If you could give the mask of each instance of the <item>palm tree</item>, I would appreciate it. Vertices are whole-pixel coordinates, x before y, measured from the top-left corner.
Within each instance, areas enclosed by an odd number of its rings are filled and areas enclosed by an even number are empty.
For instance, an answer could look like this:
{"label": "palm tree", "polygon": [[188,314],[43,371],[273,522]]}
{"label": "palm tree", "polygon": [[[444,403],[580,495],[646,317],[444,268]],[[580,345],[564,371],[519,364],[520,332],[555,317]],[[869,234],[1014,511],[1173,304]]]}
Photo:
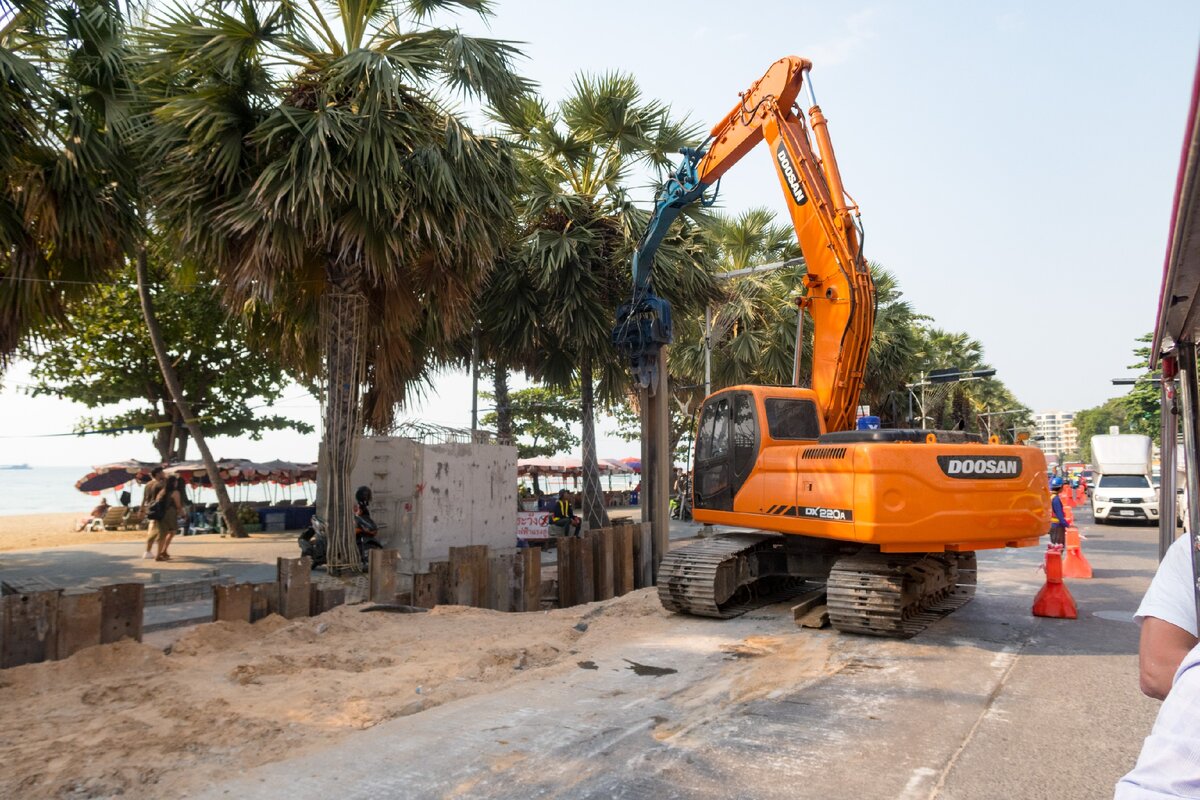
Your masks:
{"label": "palm tree", "polygon": [[[795,289],[800,286],[805,269],[802,262],[794,266],[763,273],[752,273],[720,282],[721,297],[713,306],[710,340],[713,387],[720,388],[744,383],[786,385],[792,383],[796,332]],[[792,228],[775,224],[774,212],[758,207],[734,217],[715,214],[706,230],[717,249],[718,274],[800,257],[800,252]],[[670,366],[679,383],[703,386],[705,370],[704,311],[680,319],[677,314],[678,343],[670,351]],[[811,339],[804,352],[811,353]]]}
{"label": "palm tree", "polygon": [[[537,356],[528,367],[535,376],[560,387],[578,383],[581,401],[584,516],[590,527],[606,525],[595,447],[594,415],[597,398],[607,404],[624,395],[629,384],[626,368],[610,343],[616,308],[631,295],[630,257],[650,217],[630,200],[631,183],[647,171],[660,175],[671,166],[670,155],[699,139],[698,132],[672,116],[669,106],[644,97],[634,78],[625,74],[576,77],[570,95],[553,107],[531,96],[498,115],[512,140],[520,146],[525,185],[519,201],[523,227],[510,258],[512,269],[499,274],[487,294],[483,318],[504,317],[503,326],[491,330],[518,364],[520,357]],[[658,251],[655,290],[684,314],[715,296],[705,268],[711,253],[692,219],[684,219]]]}
{"label": "palm tree", "polygon": [[457,8],[488,14],[486,0],[340,0],[333,4],[229,0],[173,9],[147,33],[155,113],[149,141],[157,167],[150,177],[158,222],[175,237],[177,251],[214,267],[229,303],[244,310],[294,367],[324,380],[326,394],[322,461],[323,511],[330,524],[330,563],[334,568],[353,564],[351,501],[348,484],[356,437],[364,426],[385,431],[412,381],[425,377],[431,357],[471,327],[474,296],[496,257],[518,174],[504,142],[474,133],[450,107],[454,93],[501,108],[513,105],[528,87],[510,68],[517,51],[508,43],[466,36],[454,28],[434,25],[436,13]]}
{"label": "palm tree", "polygon": [[103,0],[0,0],[0,371],[26,335],[39,325],[64,323],[68,304],[84,295],[92,283],[108,280],[123,264],[139,229],[135,199],[137,173],[126,149],[128,84],[122,52],[123,26],[114,3]]}

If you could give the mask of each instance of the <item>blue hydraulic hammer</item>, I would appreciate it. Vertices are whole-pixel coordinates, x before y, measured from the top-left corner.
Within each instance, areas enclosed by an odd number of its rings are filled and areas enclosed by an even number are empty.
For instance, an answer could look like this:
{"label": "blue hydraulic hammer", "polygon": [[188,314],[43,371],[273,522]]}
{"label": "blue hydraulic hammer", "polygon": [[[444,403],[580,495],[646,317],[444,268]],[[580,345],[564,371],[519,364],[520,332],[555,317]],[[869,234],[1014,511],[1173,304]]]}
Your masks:
{"label": "blue hydraulic hammer", "polygon": [[[611,339],[613,344],[629,361],[638,385],[646,389],[655,385],[662,346],[672,343],[673,336],[670,303],[652,293],[652,279],[655,254],[671,225],[686,206],[702,198],[709,185],[700,181],[696,167],[706,150],[703,145],[699,148],[685,148],[680,151],[684,157],[672,177],[666,181],[659,193],[653,214],[645,232],[634,253],[632,262],[633,292],[631,302],[619,307]],[[715,200],[707,200],[703,205],[710,205]]]}

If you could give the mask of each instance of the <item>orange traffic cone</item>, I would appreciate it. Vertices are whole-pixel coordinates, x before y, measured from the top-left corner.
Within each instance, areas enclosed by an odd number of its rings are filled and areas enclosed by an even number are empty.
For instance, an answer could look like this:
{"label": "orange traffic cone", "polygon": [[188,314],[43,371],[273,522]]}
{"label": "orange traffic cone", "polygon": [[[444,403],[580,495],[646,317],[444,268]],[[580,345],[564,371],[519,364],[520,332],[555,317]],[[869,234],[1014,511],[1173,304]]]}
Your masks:
{"label": "orange traffic cone", "polygon": [[1065,509],[1073,508],[1075,504],[1074,498],[1069,485],[1066,485],[1060,493],[1060,498]]}
{"label": "orange traffic cone", "polygon": [[1074,525],[1070,524],[1066,531],[1066,537],[1065,556],[1062,567],[1063,577],[1089,579],[1093,577],[1093,572],[1090,564],[1082,552],[1080,533]]}
{"label": "orange traffic cone", "polygon": [[1039,592],[1033,604],[1032,611],[1034,616],[1071,619],[1077,619],[1077,608],[1074,600],[1063,581],[1061,553],[1063,547],[1051,544],[1046,551],[1044,568],[1046,573],[1046,583]]}
{"label": "orange traffic cone", "polygon": [[1074,524],[1074,520],[1073,509],[1068,506],[1064,506],[1064,516],[1066,521],[1069,526]]}

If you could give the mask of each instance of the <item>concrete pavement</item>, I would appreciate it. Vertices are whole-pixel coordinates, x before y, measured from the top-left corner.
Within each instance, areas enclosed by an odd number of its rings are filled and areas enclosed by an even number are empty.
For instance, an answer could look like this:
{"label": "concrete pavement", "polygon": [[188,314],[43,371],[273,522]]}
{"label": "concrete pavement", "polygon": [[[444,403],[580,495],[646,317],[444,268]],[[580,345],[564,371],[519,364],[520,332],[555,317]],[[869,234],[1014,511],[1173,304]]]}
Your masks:
{"label": "concrete pavement", "polygon": [[[768,607],[729,622],[674,616],[663,633],[608,642],[594,661],[566,673],[451,703],[350,735],[334,747],[215,782],[202,797],[272,798],[286,789],[289,798],[448,797],[481,798],[566,797],[690,798],[785,797],[975,800],[1022,798],[1093,798],[1111,796],[1113,784],[1134,762],[1159,705],[1137,692],[1137,627],[1130,618],[1156,566],[1156,531],[1150,528],[1083,526],[1086,553],[1096,572],[1094,580],[1069,582],[1081,610],[1076,621],[1038,619],[1029,610],[1041,582],[1041,548],[980,553],[980,590],[975,601],[908,642],[796,629],[785,606]],[[657,674],[637,674],[634,663],[662,668]]]}

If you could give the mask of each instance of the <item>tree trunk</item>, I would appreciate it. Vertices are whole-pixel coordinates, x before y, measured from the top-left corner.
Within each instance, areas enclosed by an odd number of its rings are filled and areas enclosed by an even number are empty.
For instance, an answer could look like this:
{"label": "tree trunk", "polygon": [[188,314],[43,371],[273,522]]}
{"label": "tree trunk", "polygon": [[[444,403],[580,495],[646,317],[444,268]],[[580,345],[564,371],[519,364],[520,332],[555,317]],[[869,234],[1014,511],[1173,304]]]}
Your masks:
{"label": "tree trunk", "polygon": [[358,436],[361,429],[360,387],[363,373],[366,312],[366,301],[356,280],[340,265],[332,263],[327,267],[328,287],[322,301],[326,390],[321,475],[323,483],[321,513],[328,526],[327,570],[333,573],[360,568],[360,562],[354,540],[353,491],[350,482]]}
{"label": "tree trunk", "polygon": [[143,313],[152,345],[164,379],[170,391],[176,407],[196,444],[202,456],[210,482],[215,491],[220,511],[224,517],[231,535],[237,538],[243,538],[247,536],[230,501],[225,485],[220,478],[218,468],[197,421],[193,418],[177,376],[167,354],[165,344],[155,314],[148,287],[145,243],[139,246],[136,261],[136,266],[139,294]]}
{"label": "tree trunk", "polygon": [[493,386],[496,405],[497,425],[497,434],[501,441],[513,442],[512,425],[512,416],[510,404],[507,367],[498,362],[494,366]]}
{"label": "tree trunk", "polygon": [[603,492],[600,482],[596,447],[594,417],[594,390],[591,357],[585,354],[580,363],[582,442],[582,467],[583,477],[582,510],[583,517],[590,530],[608,526],[609,520],[605,507]]}

